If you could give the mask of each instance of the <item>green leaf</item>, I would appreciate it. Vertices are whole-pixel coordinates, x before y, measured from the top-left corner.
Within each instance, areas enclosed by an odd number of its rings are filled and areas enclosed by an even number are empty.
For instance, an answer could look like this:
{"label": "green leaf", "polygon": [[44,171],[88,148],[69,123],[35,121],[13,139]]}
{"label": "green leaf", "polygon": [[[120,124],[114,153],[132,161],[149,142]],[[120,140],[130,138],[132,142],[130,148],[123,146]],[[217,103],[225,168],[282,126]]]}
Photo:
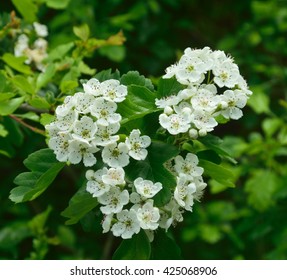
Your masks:
{"label": "green leaf", "polygon": [[23,91],[28,93],[33,94],[35,93],[35,87],[28,81],[27,77],[26,77],[22,75],[17,75],[12,78],[11,77],[11,82],[17,87]]}
{"label": "green leaf", "polygon": [[26,65],[24,65],[24,63],[26,59],[25,57],[16,57],[13,55],[9,53],[6,53],[2,56],[2,60],[8,65],[12,68],[22,73],[27,74],[32,74],[30,67]]}
{"label": "green leaf", "polygon": [[62,81],[60,85],[60,89],[62,93],[67,93],[72,90],[74,89],[78,86],[78,82],[76,81],[69,80],[66,80]]}
{"label": "green leaf", "polygon": [[42,97],[38,96],[33,96],[31,100],[29,100],[29,104],[34,107],[38,109],[49,109],[50,107],[50,105],[46,99]]}
{"label": "green leaf", "polygon": [[41,113],[40,123],[44,126],[51,123],[51,122],[55,120],[55,116],[47,113],[43,113],[42,115]]}
{"label": "green leaf", "polygon": [[154,238],[154,240],[151,245],[152,245],[152,254],[151,259],[156,260],[178,260],[182,259],[181,252],[180,248],[173,239],[168,236],[168,233],[161,229],[156,231]]}
{"label": "green leaf", "polygon": [[235,176],[232,171],[226,168],[221,165],[218,165],[212,162],[206,160],[200,159],[199,162],[199,166],[203,167],[204,169],[204,175],[208,175],[209,176],[216,181],[222,184],[223,185],[230,187],[235,187],[234,183],[235,179]]}
{"label": "green leaf", "polygon": [[229,153],[222,148],[221,145],[223,142],[223,140],[218,137],[211,134],[208,134],[204,137],[202,137],[198,139],[198,141],[205,145],[208,148],[212,150],[218,154],[218,155],[222,156],[231,162],[231,163],[236,164],[237,162],[236,160],[231,157]]}
{"label": "green leaf", "polygon": [[2,101],[0,104],[0,115],[4,116],[12,114],[23,102],[25,98],[23,97],[17,97],[19,98],[15,98],[8,100]]}
{"label": "green leaf", "polygon": [[6,137],[8,134],[8,132],[2,124],[0,124],[0,137]]}
{"label": "green leaf", "polygon": [[219,155],[213,150],[206,150],[202,151],[199,151],[197,154],[198,158],[200,159],[207,160],[216,164],[220,164],[222,160],[221,159]]}
{"label": "green leaf", "polygon": [[113,260],[148,260],[150,257],[151,252],[151,248],[150,243],[147,236],[143,230],[141,230],[138,234],[134,235],[131,239],[126,239],[122,241],[120,245],[115,252],[113,256]]}
{"label": "green leaf", "polygon": [[269,97],[261,86],[256,86],[258,87],[252,87],[251,89],[253,93],[249,99],[247,104],[258,114],[260,114],[264,113],[269,114],[270,112],[270,110],[269,105],[270,101]]}
{"label": "green leaf", "polygon": [[78,37],[83,41],[87,41],[90,35],[90,30],[88,25],[86,24],[84,24],[80,26],[74,26],[73,29],[74,34]]}
{"label": "green leaf", "polygon": [[17,203],[21,202],[30,201],[34,199],[44,192],[47,188],[54,180],[57,175],[60,171],[65,165],[65,163],[61,163],[57,161],[55,155],[51,149],[42,149],[28,156],[28,158],[24,161],[24,165],[32,172],[25,172],[20,174],[15,178],[14,183],[19,186],[12,189],[9,197],[13,202]]}
{"label": "green leaf", "polygon": [[99,53],[104,56],[108,57],[111,60],[116,62],[120,62],[123,61],[126,55],[126,48],[123,46],[119,46],[107,45],[109,46],[104,46],[99,49]]}
{"label": "green leaf", "polygon": [[31,23],[37,21],[37,17],[36,15],[38,11],[38,9],[36,5],[34,4],[32,0],[12,0],[12,1],[16,8],[25,20]]}
{"label": "green leaf", "polygon": [[119,104],[118,108],[118,112],[122,115],[123,119],[121,122],[122,125],[128,122],[128,121],[143,117],[143,116],[159,111],[155,104],[155,94],[151,91],[145,87],[141,86],[133,85],[128,85],[128,94],[125,100]]}
{"label": "green leaf", "polygon": [[50,63],[46,68],[44,72],[40,73],[37,79],[36,85],[37,87],[37,89],[39,89],[45,86],[50,82],[52,78],[55,74],[56,73],[56,69],[54,64]]}
{"label": "green leaf", "polygon": [[45,0],[46,4],[49,8],[58,9],[63,9],[67,8],[68,4],[69,6],[70,0],[60,0],[62,1],[56,0]]}
{"label": "green leaf", "polygon": [[86,186],[80,188],[77,192],[71,199],[69,203],[69,206],[60,214],[63,216],[69,219],[70,220],[67,220],[65,224],[67,225],[71,225],[76,223],[88,213],[98,205],[97,199],[92,196],[91,194],[86,191]]}
{"label": "green leaf", "polygon": [[11,225],[4,227],[0,230],[0,249],[5,250],[13,249],[23,240],[31,236],[32,236],[32,232],[27,223],[28,222],[16,222]]}
{"label": "green leaf", "polygon": [[281,183],[280,179],[276,173],[272,171],[268,170],[259,170],[261,169],[255,171],[251,178],[247,181],[245,186],[245,190],[248,194],[248,203],[256,209],[260,211],[263,211],[267,209],[271,206],[274,205],[275,201],[274,195],[277,190],[280,189]]}
{"label": "green leaf", "polygon": [[40,118],[36,113],[32,112],[27,112],[29,113],[21,114],[13,114],[17,117],[24,119],[28,119],[33,121],[38,122]]}
{"label": "green leaf", "polygon": [[176,79],[177,78],[171,77],[173,78],[167,79],[161,78],[158,83],[158,88],[157,95],[158,93],[158,98],[166,97],[171,95],[175,95],[181,90],[185,89],[186,87],[178,82]]}
{"label": "green leaf", "polygon": [[106,69],[108,70],[104,70],[98,73],[93,77],[97,79],[101,82],[102,82],[109,79],[114,79],[119,80],[120,76],[120,72],[118,70],[113,73],[111,69]]}
{"label": "green leaf", "polygon": [[70,43],[60,45],[53,49],[49,54],[49,60],[55,61],[53,60],[59,60],[63,59],[68,52],[74,47],[74,43],[72,42],[68,42]]}
{"label": "green leaf", "polygon": [[134,85],[143,86],[147,88],[152,91],[153,89],[154,91],[154,87],[150,79],[145,78],[142,74],[141,76],[138,71],[130,71],[126,74],[122,75],[121,80],[121,84],[128,86],[129,85]]}
{"label": "green leaf", "polygon": [[45,231],[45,225],[48,218],[52,210],[52,207],[50,206],[48,206],[46,210],[43,212],[39,214],[34,217],[33,218],[28,224],[35,236],[36,235],[43,234]]}
{"label": "green leaf", "polygon": [[264,132],[267,137],[272,137],[272,136],[283,124],[283,123],[282,119],[276,118],[268,118],[263,121],[262,126]]}
{"label": "green leaf", "polygon": [[153,141],[151,145],[148,149],[148,155],[145,160],[132,162],[126,168],[126,174],[130,180],[134,180],[139,177],[150,180],[154,182],[162,182],[163,188],[154,198],[156,206],[161,206],[166,204],[170,200],[171,194],[171,189],[175,188],[176,180],[173,174],[164,167],[165,162],[174,157],[179,153],[178,149],[173,145],[162,142],[157,141]]}
{"label": "green leaf", "polygon": [[8,93],[0,93],[0,102],[10,99],[16,95],[17,94],[10,92],[6,92]]}

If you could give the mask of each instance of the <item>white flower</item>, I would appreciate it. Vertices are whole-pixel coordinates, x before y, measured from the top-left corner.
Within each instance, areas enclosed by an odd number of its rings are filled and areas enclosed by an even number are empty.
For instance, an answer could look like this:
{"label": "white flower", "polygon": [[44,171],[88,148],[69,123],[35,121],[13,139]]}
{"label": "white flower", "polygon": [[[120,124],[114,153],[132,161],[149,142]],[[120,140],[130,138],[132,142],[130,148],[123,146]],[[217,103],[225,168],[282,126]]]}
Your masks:
{"label": "white flower", "polygon": [[124,210],[117,214],[117,220],[119,221],[112,226],[111,231],[112,231],[114,236],[120,236],[124,239],[128,239],[132,237],[135,234],[139,233],[140,229],[140,227],[139,223],[137,219],[136,212],[133,210],[127,211],[129,210]]}
{"label": "white flower", "polygon": [[115,134],[120,128],[120,124],[118,123],[114,123],[116,124],[111,124],[107,126],[98,125],[98,129],[96,135],[95,133],[94,139],[93,141],[95,145],[104,146],[108,145],[109,144],[117,142],[119,140],[119,136],[117,135],[112,135]]}
{"label": "white flower", "polygon": [[126,138],[125,142],[129,150],[129,155],[133,158],[137,160],[144,160],[146,157],[148,153],[146,149],[151,143],[151,140],[149,136],[143,135],[145,136],[140,136],[140,130],[136,129],[135,129],[129,134],[131,135],[127,138]]}
{"label": "white flower", "polygon": [[213,85],[204,85],[199,88],[197,94],[192,97],[190,101],[194,110],[200,110],[212,112],[216,109],[220,101],[220,97],[216,94],[216,87]]}
{"label": "white flower", "polygon": [[92,104],[95,102],[95,97],[92,95],[85,93],[81,92],[77,92],[74,96],[75,100],[76,98],[76,103],[75,108],[79,113],[84,114],[90,113],[91,111]]}
{"label": "white flower", "polygon": [[125,184],[125,180],[124,179],[125,173],[122,167],[117,167],[115,168],[111,168],[107,170],[107,173],[102,176],[102,179],[104,183],[114,186],[118,185],[122,185]]}
{"label": "white flower", "polygon": [[33,25],[37,35],[40,37],[44,37],[48,36],[48,29],[46,25],[41,24],[37,22],[34,22]]}
{"label": "white flower", "polygon": [[213,130],[215,126],[219,125],[218,124],[215,119],[210,112],[206,111],[199,110],[195,110],[191,116],[191,121],[196,127],[197,128],[202,131],[209,132]]}
{"label": "white flower", "polygon": [[183,211],[184,210],[180,209],[180,206],[173,197],[171,199],[168,204],[165,205],[160,211],[160,215],[159,226],[164,229],[167,230],[172,224],[175,225],[175,223],[184,221],[183,220],[183,216],[182,215]]}
{"label": "white flower", "polygon": [[[29,47],[29,39],[25,34],[21,34],[18,38],[16,43],[15,46],[14,51],[14,55],[17,57],[23,56],[27,56],[26,51]],[[27,63],[29,63],[29,60],[28,60],[24,62]]]}
{"label": "white flower", "polygon": [[178,104],[181,100],[178,96],[179,95],[169,95],[171,96],[164,97],[160,99],[155,99],[155,104],[156,104],[158,108],[163,108],[163,109],[168,106],[173,106]]}
{"label": "white flower", "polygon": [[213,74],[215,75],[214,80],[215,83],[220,87],[226,86],[227,87],[231,88],[235,86],[240,75],[239,70],[237,65],[230,60],[227,60],[222,63],[218,64],[217,63],[213,69]]}
{"label": "white flower", "polygon": [[144,229],[148,229],[153,230],[157,229],[159,225],[158,222],[160,218],[159,210],[157,207],[153,207],[153,200],[148,200],[143,206],[137,210],[137,217],[140,224],[140,227]]}
{"label": "white flower", "polygon": [[110,79],[103,82],[101,84],[100,89],[101,87],[101,92],[103,96],[103,98],[109,101],[118,102],[116,103],[121,102],[125,100],[127,93],[127,87],[124,85],[120,85],[120,83],[119,81],[114,79]]}
{"label": "white flower", "polygon": [[91,114],[97,118],[97,124],[104,126],[109,126],[107,125],[117,123],[121,121],[121,115],[115,112],[117,108],[117,104],[115,102],[106,100],[104,98],[100,97],[95,99],[95,101],[91,108]]}
{"label": "white flower", "polygon": [[203,196],[204,190],[205,189],[207,185],[203,180],[202,176],[197,177],[193,178],[193,180],[196,186],[196,191],[193,195],[195,200],[200,201],[201,197]]}
{"label": "white flower", "polygon": [[162,188],[162,184],[159,182],[158,182],[154,184],[152,181],[148,180],[144,180],[143,178],[139,177],[134,181],[134,185],[138,194],[139,194],[143,197],[147,198],[151,198],[157,194]]}
{"label": "white flower", "polygon": [[59,129],[56,124],[55,122],[51,122],[50,124],[45,125],[45,129],[48,133],[48,134],[50,137],[51,138],[58,136]]}
{"label": "white flower", "polygon": [[92,95],[98,97],[96,96],[101,96],[102,94],[100,90],[100,87],[101,83],[95,78],[93,78],[89,80],[88,79],[87,83],[84,83],[83,86],[85,93]]}
{"label": "white flower", "polygon": [[178,133],[183,133],[187,132],[190,127],[190,110],[191,109],[187,108],[185,109],[189,109],[188,111],[186,110],[181,113],[183,114],[173,114],[168,116],[165,114],[161,114],[159,117],[159,121],[161,126],[169,131],[170,134],[175,135],[180,134]]}
{"label": "white flower", "polygon": [[192,179],[194,177],[201,176],[203,173],[203,168],[197,166],[199,161],[197,156],[189,152],[184,160],[183,157],[179,155],[175,157],[175,165],[174,167],[176,171],[178,174],[182,173],[186,175],[188,179]]}
{"label": "white flower", "polygon": [[65,162],[68,160],[69,152],[69,142],[71,139],[71,137],[69,133],[65,133],[61,132],[62,133],[58,133],[57,136],[50,138],[49,143],[49,148],[53,149],[56,156],[57,160],[61,162]]}
{"label": "white flower", "polygon": [[176,76],[177,66],[178,65],[174,64],[166,68],[165,72],[167,73],[162,77],[165,79],[167,79],[173,77],[175,74]]}
{"label": "white flower", "polygon": [[194,203],[194,197],[193,195],[196,191],[196,185],[192,182],[191,184],[186,175],[181,173],[177,178],[177,183],[176,188],[174,192],[174,197],[178,204],[186,210],[188,211],[192,211],[192,207]]}
{"label": "white flower", "polygon": [[76,120],[74,124],[73,130],[74,132],[72,135],[74,139],[82,140],[86,140],[88,141],[92,139],[97,131],[97,126],[91,118],[86,116],[83,116],[80,120]]}
{"label": "white flower", "polygon": [[128,146],[124,143],[119,143],[117,146],[117,143],[112,143],[105,146],[102,152],[102,157],[103,161],[111,167],[124,167],[128,165],[129,163],[129,158],[128,151],[129,153]]}
{"label": "white flower", "polygon": [[111,187],[109,191],[103,194],[102,196],[98,197],[98,202],[103,205],[105,205],[106,206],[101,206],[100,209],[102,213],[107,215],[113,213],[118,213],[122,210],[123,206],[127,204],[129,201],[129,194],[127,190],[125,190],[121,191],[120,188],[116,187]]}
{"label": "white flower", "polygon": [[72,130],[73,127],[75,122],[78,118],[78,113],[75,111],[70,111],[64,116],[58,116],[56,121],[55,124],[58,128],[59,130],[64,131],[68,131]]}
{"label": "white flower", "polygon": [[103,168],[103,169],[98,170],[95,172],[92,170],[88,170],[86,173],[86,177],[88,181],[87,184],[86,190],[94,196],[92,197],[98,197],[109,191],[111,186],[110,185],[103,182],[102,177],[103,175],[107,174],[107,168]]}
{"label": "white flower", "polygon": [[77,98],[73,96],[66,96],[62,105],[57,106],[57,107],[55,111],[57,116],[65,117],[63,116],[65,116],[72,111],[73,111],[77,102]]}
{"label": "white flower", "polygon": [[110,230],[112,221],[113,219],[113,215],[115,214],[108,214],[110,215],[105,215],[102,223],[103,231],[103,233],[107,233]]}
{"label": "white flower", "polygon": [[69,146],[69,154],[68,158],[71,163],[73,164],[77,164],[82,160],[84,161],[83,162],[86,167],[95,165],[97,160],[93,154],[100,150],[95,146],[91,145],[86,141],[82,141],[74,139],[70,141]]}
{"label": "white flower", "polygon": [[227,90],[223,93],[222,97],[222,101],[226,102],[227,104],[227,108],[222,111],[221,112],[221,113],[224,117],[228,119],[230,118],[236,120],[242,117],[243,115],[242,111],[239,109],[242,108],[246,105],[247,101],[247,96],[240,90],[231,91],[233,90]]}

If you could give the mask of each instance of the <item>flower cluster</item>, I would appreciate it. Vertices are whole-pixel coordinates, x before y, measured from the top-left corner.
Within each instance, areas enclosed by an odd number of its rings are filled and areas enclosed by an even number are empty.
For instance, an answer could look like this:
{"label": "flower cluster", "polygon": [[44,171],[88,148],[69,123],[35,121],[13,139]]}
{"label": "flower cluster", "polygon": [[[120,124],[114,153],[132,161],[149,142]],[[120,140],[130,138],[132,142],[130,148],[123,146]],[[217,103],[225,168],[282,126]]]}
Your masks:
{"label": "flower cluster", "polygon": [[[86,189],[99,203],[99,209],[103,215],[102,227],[104,233],[111,231],[113,235],[127,239],[143,230],[152,242],[154,232],[159,228],[167,230],[173,225],[183,221],[183,213],[187,211],[192,212],[194,201],[199,201],[207,185],[203,180],[204,169],[198,165],[200,161],[195,154],[182,152],[174,154],[164,165],[172,179],[170,184],[167,180],[153,179],[161,176],[155,176],[150,160],[155,160],[155,154],[148,154],[157,144],[150,148],[152,141],[150,137],[142,134],[139,127],[132,127],[140,122],[132,122],[121,128],[122,118],[120,112],[131,103],[132,98],[122,105],[128,95],[128,88],[117,80],[112,79],[101,82],[93,78],[83,84],[83,92],[78,92],[71,96],[67,96],[62,104],[56,108],[56,120],[45,127],[50,136],[49,146],[54,152],[59,161],[77,164],[81,162],[87,167],[93,167],[97,164],[97,168],[88,169],[85,174],[87,182]],[[227,119],[239,119],[242,115],[241,110],[245,105],[250,94],[246,83],[240,74],[237,66],[232,59],[220,51],[212,52],[208,47],[201,50],[192,50],[188,48],[178,63],[169,67],[164,78],[170,78],[174,76],[184,89],[173,95],[160,99],[155,100],[157,107],[163,109],[163,113],[159,117],[159,123],[152,125],[161,126],[174,135],[184,133],[192,138],[205,135],[214,129],[217,124],[217,117],[221,116]],[[158,167],[162,168],[161,161]],[[156,151],[160,153],[165,151]]]}
{"label": "flower cluster", "polygon": [[203,136],[214,129],[218,124],[217,119],[220,116],[226,119],[232,119],[237,120],[243,116],[241,109],[245,106],[248,98],[252,93],[248,88],[245,80],[240,74],[238,67],[234,62],[232,58],[228,56],[222,51],[211,51],[211,48],[206,47],[202,49],[195,49],[187,48],[177,64],[172,65],[166,69],[166,73],[162,78],[170,78],[175,77],[178,82],[186,87],[184,89],[170,96],[156,100],[157,107],[165,110],[160,116],[159,121],[162,127],[167,130],[170,134],[175,135],[182,133],[189,133],[190,138],[196,138],[198,135]]}
{"label": "flower cluster", "polygon": [[47,52],[48,42],[43,38],[48,36],[48,30],[46,25],[35,22],[33,24],[33,32],[37,38],[34,40],[30,39],[35,36],[28,36],[24,33],[19,35],[15,44],[14,50],[14,54],[17,58],[23,56],[27,58],[25,62],[26,64],[30,64],[33,62],[38,70],[43,71],[45,70],[45,66],[42,61],[47,57]]}
{"label": "flower cluster", "polygon": [[121,115],[116,112],[118,103],[123,101],[127,94],[127,87],[119,83],[119,81],[111,79],[101,83],[96,79],[91,79],[83,85],[85,92],[78,92],[71,96],[66,97],[63,104],[56,108],[56,120],[45,127],[50,136],[49,147],[54,150],[57,159],[62,162],[68,161],[73,164],[79,164],[82,160],[86,167],[96,165],[97,159],[94,154],[101,151],[103,161],[113,167],[125,167],[129,162],[129,156],[140,158],[145,154],[143,147],[144,143],[137,143],[143,139],[139,136],[139,132],[136,130],[131,133],[130,138],[126,138],[126,143],[116,143],[121,138],[116,134],[120,128]]}

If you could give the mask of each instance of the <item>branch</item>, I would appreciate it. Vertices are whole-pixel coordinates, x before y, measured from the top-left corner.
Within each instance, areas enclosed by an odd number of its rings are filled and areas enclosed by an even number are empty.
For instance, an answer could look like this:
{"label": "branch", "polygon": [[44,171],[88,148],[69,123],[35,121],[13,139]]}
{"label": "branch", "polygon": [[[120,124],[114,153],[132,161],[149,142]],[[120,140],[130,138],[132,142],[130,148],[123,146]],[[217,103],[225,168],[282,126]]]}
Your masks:
{"label": "branch", "polygon": [[13,119],[17,122],[31,130],[36,133],[40,134],[44,136],[46,136],[46,135],[45,131],[32,126],[26,123],[21,119],[12,114],[8,116],[11,117]]}

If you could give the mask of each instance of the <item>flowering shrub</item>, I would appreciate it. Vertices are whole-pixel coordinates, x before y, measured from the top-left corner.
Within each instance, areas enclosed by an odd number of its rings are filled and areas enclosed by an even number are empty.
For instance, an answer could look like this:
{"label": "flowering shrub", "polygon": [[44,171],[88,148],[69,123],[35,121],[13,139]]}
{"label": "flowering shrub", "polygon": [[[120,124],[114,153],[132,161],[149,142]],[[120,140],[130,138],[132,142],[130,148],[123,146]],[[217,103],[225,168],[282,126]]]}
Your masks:
{"label": "flowering shrub", "polygon": [[[103,217],[103,233],[110,231],[114,234],[128,240],[143,229],[152,243],[156,229],[161,228],[167,231],[169,227],[183,221],[183,213],[187,211],[192,212],[194,201],[199,201],[207,185],[203,180],[204,169],[200,164],[195,148],[190,147],[194,139],[205,136],[217,126],[219,121],[239,118],[243,115],[241,110],[246,104],[248,98],[251,94],[233,59],[221,51],[212,51],[207,47],[200,50],[187,48],[178,63],[167,68],[166,73],[159,83],[158,91],[154,90],[151,82],[136,72],[130,72],[120,77],[118,73],[111,78],[99,80],[95,77],[83,83],[83,92],[77,92],[72,96],[66,96],[63,104],[58,106],[55,111],[56,115],[54,121],[46,125],[49,136],[49,146],[54,152],[58,161],[77,164],[82,161],[85,167],[93,167],[86,171],[86,190],[98,201]],[[159,165],[153,153],[161,159]],[[148,123],[147,117],[152,118],[153,124]]]}

